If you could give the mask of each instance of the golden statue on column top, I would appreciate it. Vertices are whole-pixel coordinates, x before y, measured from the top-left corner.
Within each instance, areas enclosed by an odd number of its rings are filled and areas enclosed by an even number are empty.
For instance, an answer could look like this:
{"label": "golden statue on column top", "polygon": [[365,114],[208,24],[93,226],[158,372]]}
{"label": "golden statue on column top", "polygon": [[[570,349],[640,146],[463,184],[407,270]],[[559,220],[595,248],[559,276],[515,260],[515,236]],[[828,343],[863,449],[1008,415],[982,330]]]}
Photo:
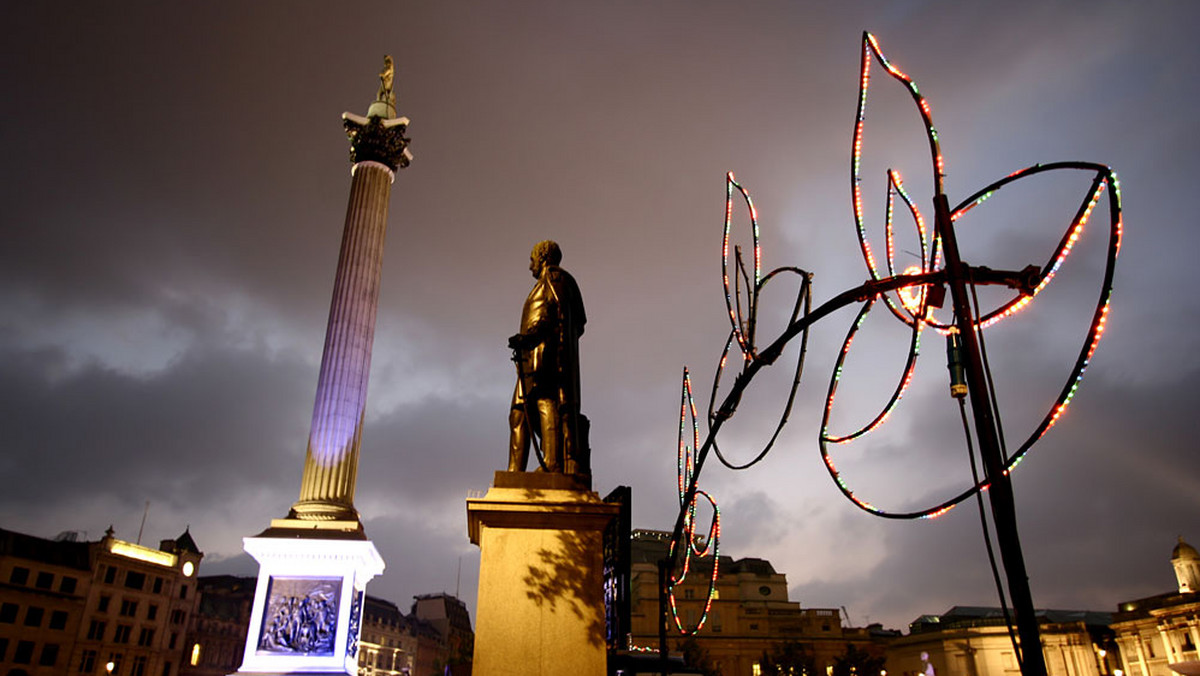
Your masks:
{"label": "golden statue on column top", "polygon": [[391,55],[384,55],[384,69],[379,73],[380,85],[377,96],[377,101],[387,103],[394,108],[396,103],[393,90],[394,68],[394,63]]}

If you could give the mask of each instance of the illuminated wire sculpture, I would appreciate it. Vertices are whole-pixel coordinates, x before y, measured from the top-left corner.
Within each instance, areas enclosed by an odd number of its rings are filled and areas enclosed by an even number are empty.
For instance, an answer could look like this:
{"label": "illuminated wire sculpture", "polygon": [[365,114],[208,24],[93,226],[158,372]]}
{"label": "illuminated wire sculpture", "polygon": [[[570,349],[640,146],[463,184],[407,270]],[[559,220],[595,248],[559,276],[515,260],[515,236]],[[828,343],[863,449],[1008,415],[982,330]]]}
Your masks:
{"label": "illuminated wire sculpture", "polygon": [[[756,361],[766,360],[769,364],[778,357],[778,353],[759,353],[756,346],[759,300],[768,283],[780,275],[793,274],[800,278],[800,285],[788,324],[794,324],[802,314],[807,315],[811,308],[811,275],[796,267],[783,267],[774,269],[764,277],[761,273],[761,248],[756,210],[748,192],[736,180],[730,171],[726,177],[726,202],[722,269],[726,303],[729,314],[731,329],[715,373],[708,410],[709,421],[733,416],[738,399],[728,399],[718,410],[716,402],[722,379],[734,344],[738,346],[741,356],[741,375]],[[740,248],[735,247],[732,262],[730,255],[730,245],[734,188],[740,193],[748,208],[753,236],[754,279],[752,284],[746,271]],[[801,344],[791,387],[783,410],[771,436],[756,456],[744,464],[736,464],[726,459],[713,439],[713,448],[721,462],[731,469],[745,469],[759,462],[771,449],[788,419],[802,375],[807,345],[807,328],[801,332]],[[746,305],[743,310],[742,286],[746,288]],[[733,268],[734,290],[730,289],[731,268]]]}
{"label": "illuminated wire sculpture", "polygon": [[[677,459],[678,467],[678,487],[681,511],[685,512],[683,528],[686,537],[679,542],[671,541],[668,557],[673,561],[682,560],[677,577],[673,569],[667,581],[669,605],[674,624],[680,633],[692,635],[698,632],[705,623],[715,596],[719,564],[720,514],[716,501],[706,492],[699,490],[694,491],[689,501],[684,503],[687,487],[693,483],[695,454],[699,446],[699,426],[688,371],[685,367],[682,381],[680,422]],[[695,627],[685,629],[679,617],[674,587],[684,582],[691,569],[693,558],[701,558],[711,555],[712,564],[708,591],[701,615]],[[704,497],[714,512],[707,537],[696,536],[696,512],[697,500]],[[688,445],[689,426],[691,441]],[[704,543],[703,549],[698,546],[700,542]]]}
{"label": "illuminated wire sculpture", "polygon": [[[818,442],[823,462],[839,490],[858,508],[888,519],[934,518],[990,486],[995,477],[986,476],[952,498],[919,510],[903,512],[884,511],[854,493],[831,457],[831,448],[862,438],[888,420],[911,383],[920,351],[920,336],[926,325],[942,335],[960,330],[954,321],[939,322],[931,311],[943,303],[947,283],[966,275],[967,285],[1002,285],[1015,291],[1012,297],[991,310],[960,315],[969,330],[977,333],[1019,312],[1049,285],[1083,233],[1096,207],[1107,190],[1109,229],[1104,275],[1091,323],[1070,374],[1044,416],[1014,453],[1005,455],[1002,471],[1006,476],[1060,417],[1070,404],[1102,336],[1108,318],[1114,272],[1122,234],[1120,187],[1114,172],[1105,165],[1087,162],[1062,162],[1032,165],[991,183],[950,209],[944,192],[945,162],[929,104],[912,79],[887,60],[873,35],[863,33],[859,96],[851,155],[852,208],[860,247],[869,275],[868,282],[838,294],[814,310],[811,306],[811,275],[796,267],[781,267],[763,276],[758,215],[748,193],[731,174],[727,174],[722,276],[731,329],[716,370],[708,414],[708,434],[700,445],[686,368],[680,432],[680,504],[667,565],[674,567],[682,557],[684,572],[677,580],[669,569],[670,591],[686,574],[690,554],[702,555],[694,549],[696,500],[701,494],[714,508],[714,522],[710,529],[710,544],[719,531],[716,502],[696,485],[710,449],[731,469],[745,469],[764,459],[787,422],[802,374],[809,328],[818,320],[853,303],[863,304],[844,340],[828,388]],[[950,263],[957,260],[957,244],[945,248],[942,236],[953,236],[952,225],[1007,185],[1045,172],[1080,171],[1091,173],[1091,185],[1063,236],[1045,263],[1014,272]],[[861,177],[866,105],[873,60],[907,89],[920,113],[930,149],[935,209],[939,226],[930,235],[921,212],[907,194],[898,173],[887,170],[886,240],[884,267],[878,266],[866,233]],[[891,395],[880,411],[850,432],[835,433],[828,429],[841,372],[855,337],[874,304],[881,299],[892,315],[912,329],[907,359]],[[722,425],[733,416],[745,390],[761,369],[774,363],[793,338],[802,338],[795,373],[782,415],[764,447],[743,465],[728,461],[715,442]],[[760,293],[769,281],[786,272],[802,278],[788,325],[779,336],[761,348],[757,328]],[[897,195],[902,200],[914,223],[921,246],[920,263],[897,274],[894,251],[893,225]],[[731,255],[730,237],[735,188],[748,206],[753,239],[753,276],[747,270],[740,248],[734,247]],[[726,397],[717,405],[717,393],[735,345],[741,361]],[[692,446],[685,451],[684,432],[689,406],[693,424]],[[675,615],[674,593],[670,593],[670,607]],[[717,576],[714,553],[713,585]],[[685,631],[676,618],[676,628]]]}

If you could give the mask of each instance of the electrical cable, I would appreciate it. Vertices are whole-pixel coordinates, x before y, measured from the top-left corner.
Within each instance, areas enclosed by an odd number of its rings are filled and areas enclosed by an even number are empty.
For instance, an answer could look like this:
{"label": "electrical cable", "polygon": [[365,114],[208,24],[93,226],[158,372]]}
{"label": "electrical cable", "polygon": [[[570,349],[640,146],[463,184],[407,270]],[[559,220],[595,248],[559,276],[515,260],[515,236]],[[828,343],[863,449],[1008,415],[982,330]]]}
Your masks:
{"label": "electrical cable", "polygon": [[[993,418],[997,432],[1001,454],[1002,462],[1007,465],[1009,460],[1004,432],[1004,427],[1001,420],[1000,410],[993,377],[988,358],[983,328],[976,322],[974,329],[980,349],[982,367],[988,387]],[[980,305],[977,294],[977,285],[970,281],[969,285],[974,306],[975,317],[979,316]]]}
{"label": "electrical cable", "polygon": [[[982,491],[976,494],[985,543],[997,590],[1002,612],[1019,669],[1023,666],[1022,653],[1017,640],[1015,624],[1011,616],[995,559],[994,549],[989,533],[989,528],[984,509]],[[977,322],[974,327],[981,355],[981,363],[987,385],[1003,463],[1008,463],[1007,450],[994,382],[988,359],[982,328]],[[973,478],[977,485],[979,481],[975,458],[967,423],[964,400],[960,399],[960,411],[963,421],[964,429],[968,431],[968,452],[970,456]],[[979,304],[976,284],[972,281],[969,285],[974,306],[974,316],[979,317]]]}
{"label": "electrical cable", "polygon": [[[967,447],[973,482],[979,486],[979,473],[973,445],[973,438],[966,412],[965,400],[969,393],[964,369],[962,365],[961,345],[956,332],[947,335],[947,354],[951,385],[951,395],[958,400],[961,420]],[[1022,665],[1022,659],[1007,601],[996,560],[983,500],[983,494],[981,490],[975,494],[979,514],[981,530],[995,586],[1008,633],[1013,646],[1018,666]],[[976,289],[972,283],[972,293]]]}
{"label": "electrical cable", "polygon": [[[1006,598],[1006,593],[1002,583],[994,552],[984,505],[982,491],[975,494],[978,507],[982,532],[992,574],[1006,627],[1013,646],[1018,668],[1021,669],[1023,662],[1021,651],[1016,637],[1013,620],[1011,616]],[[974,482],[979,485],[979,479],[972,439],[972,435],[966,413],[965,398],[957,397],[967,445],[969,459]]]}

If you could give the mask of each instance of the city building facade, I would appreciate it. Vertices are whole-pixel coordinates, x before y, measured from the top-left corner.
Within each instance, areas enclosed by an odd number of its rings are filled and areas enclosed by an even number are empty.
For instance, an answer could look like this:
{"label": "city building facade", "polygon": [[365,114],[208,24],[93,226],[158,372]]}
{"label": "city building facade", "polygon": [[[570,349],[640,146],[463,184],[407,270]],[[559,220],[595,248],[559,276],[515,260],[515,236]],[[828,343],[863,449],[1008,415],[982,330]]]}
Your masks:
{"label": "city building facade", "polygon": [[433,669],[432,659],[428,658],[428,668],[423,670],[418,668],[420,654],[418,637],[410,621],[396,605],[388,601],[368,595],[364,606],[359,648],[359,676],[395,676],[427,673]]}
{"label": "city building facade", "polygon": [[203,556],[188,531],[173,540],[163,540],[158,550],[117,539],[111,527],[100,541],[81,542],[70,531],[53,540],[0,529],[0,672],[7,674],[111,674],[115,676],[177,676],[184,659],[185,632],[197,602],[196,571]]}
{"label": "city building facade", "polygon": [[[957,606],[940,615],[923,615],[911,624],[909,634],[893,640],[887,651],[887,670],[897,676],[1019,676],[1021,672],[1002,609],[997,608]],[[1037,610],[1047,676],[1115,676],[1116,656],[1111,654],[1115,648],[1112,633],[1108,626],[1112,615],[1103,612],[1081,611]]]}
{"label": "city building facade", "polygon": [[199,603],[189,622],[186,643],[186,659],[180,670],[180,676],[225,676],[233,673],[241,666],[252,605],[256,588],[256,578],[221,575],[198,578]]}
{"label": "city building facade", "polygon": [[464,603],[454,596],[444,593],[415,596],[410,615],[415,619],[429,624],[437,631],[441,639],[443,653],[440,657],[441,664],[450,666],[455,674],[466,671],[466,666],[471,663],[474,649],[474,635],[469,614]]}
{"label": "city building facade", "polygon": [[1200,583],[1200,553],[1180,538],[1171,555],[1171,561],[1176,577],[1177,591],[1120,603],[1112,624],[1120,650],[1120,664],[1125,676],[1173,676],[1177,674],[1200,674],[1200,653],[1196,650],[1200,642],[1200,598],[1197,594]]}
{"label": "city building facade", "polygon": [[[761,676],[761,657],[791,643],[811,656],[816,670],[822,674],[852,647],[881,658],[890,634],[877,626],[858,628],[843,626],[841,610],[828,608],[802,608],[799,602],[789,600],[786,576],[776,571],[768,560],[757,558],[734,559],[721,555],[712,603],[706,617],[703,612],[709,593],[712,568],[712,557],[694,561],[687,576],[675,587],[676,608],[669,618],[669,650],[682,653],[687,638],[676,627],[676,620],[685,630],[701,625],[694,642],[707,654],[712,666],[725,676]],[[629,647],[633,652],[659,649],[658,561],[666,556],[670,534],[662,531],[634,530],[631,537],[630,592],[631,606]]]}

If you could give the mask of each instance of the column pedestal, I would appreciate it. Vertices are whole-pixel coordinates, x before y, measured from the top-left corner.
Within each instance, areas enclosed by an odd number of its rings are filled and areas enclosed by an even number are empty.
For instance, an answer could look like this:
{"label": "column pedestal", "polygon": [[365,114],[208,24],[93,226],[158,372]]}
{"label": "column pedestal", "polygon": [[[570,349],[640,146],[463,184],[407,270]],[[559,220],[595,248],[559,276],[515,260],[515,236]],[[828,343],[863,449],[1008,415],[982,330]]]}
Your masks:
{"label": "column pedestal", "polygon": [[[365,585],[384,570],[384,562],[357,522],[353,524],[357,529],[339,529],[328,524],[342,522],[298,522],[294,520],[274,520],[271,528],[256,537],[244,538],[244,550],[259,562],[260,569],[242,666],[235,676],[262,676],[280,674],[344,674],[352,676],[358,674],[357,653]],[[308,528],[291,527],[301,523]]]}
{"label": "column pedestal", "polygon": [[605,620],[603,586],[603,530],[620,508],[603,502],[595,492],[590,491],[585,478],[559,474],[496,472],[494,485],[483,498],[467,499],[468,531],[471,542],[481,548],[473,672],[477,676],[604,676],[606,669]]}

